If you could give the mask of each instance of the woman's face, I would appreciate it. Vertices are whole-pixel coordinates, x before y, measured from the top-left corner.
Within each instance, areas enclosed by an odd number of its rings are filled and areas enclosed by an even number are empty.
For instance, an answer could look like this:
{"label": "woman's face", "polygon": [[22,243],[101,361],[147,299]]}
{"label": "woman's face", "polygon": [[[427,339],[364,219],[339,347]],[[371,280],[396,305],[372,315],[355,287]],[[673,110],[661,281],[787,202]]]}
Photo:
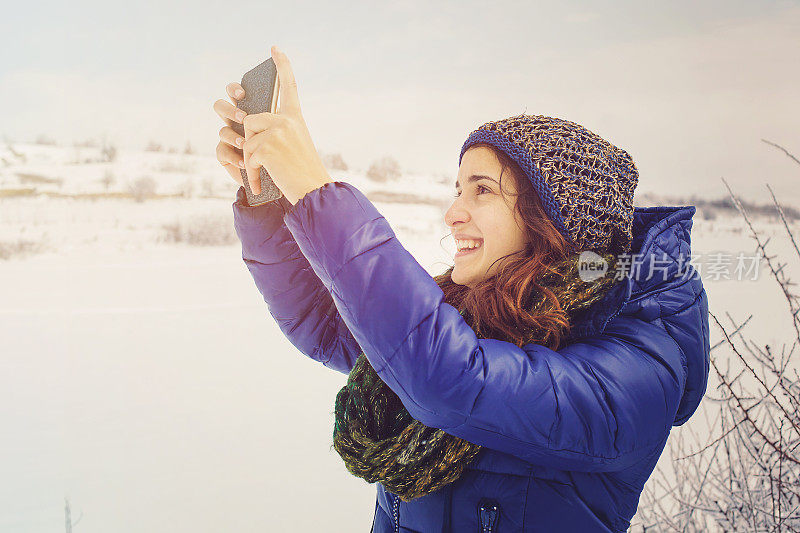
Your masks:
{"label": "woman's face", "polygon": [[465,244],[473,245],[479,243],[477,248],[456,252],[451,278],[455,284],[472,286],[477,282],[495,274],[500,264],[494,262],[499,258],[524,249],[526,241],[521,220],[515,212],[516,197],[511,195],[517,192],[513,176],[507,171],[503,176],[501,192],[500,186],[501,164],[491,149],[481,146],[468,149],[463,155],[456,184],[456,199],[445,214],[445,223],[450,228],[459,249]]}

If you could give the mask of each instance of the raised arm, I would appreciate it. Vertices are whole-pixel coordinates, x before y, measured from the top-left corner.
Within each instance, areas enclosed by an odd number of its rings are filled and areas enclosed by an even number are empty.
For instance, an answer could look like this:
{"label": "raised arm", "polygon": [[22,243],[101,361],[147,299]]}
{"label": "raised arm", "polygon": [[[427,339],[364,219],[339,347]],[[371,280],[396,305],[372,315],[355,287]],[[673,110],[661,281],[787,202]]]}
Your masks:
{"label": "raised arm", "polygon": [[284,223],[283,217],[293,206],[283,197],[268,203],[253,207],[247,204],[244,188],[240,186],[233,207],[235,230],[242,244],[242,257],[268,307],[270,313],[290,342],[304,354],[328,367],[348,374],[360,352],[360,347],[343,321],[329,293],[311,267]]}
{"label": "raised arm", "polygon": [[620,315],[610,322],[605,332],[556,351],[533,344],[521,348],[499,340],[479,339],[453,306],[443,302],[443,293],[434,280],[400,243],[387,222],[359,190],[346,182],[333,182],[309,193],[285,216],[285,222],[317,275],[329,290],[345,322],[380,377],[397,394],[414,419],[474,443],[514,455],[533,463],[574,471],[618,471],[655,453],[670,431],[685,383],[682,349],[664,329],[654,323]]}

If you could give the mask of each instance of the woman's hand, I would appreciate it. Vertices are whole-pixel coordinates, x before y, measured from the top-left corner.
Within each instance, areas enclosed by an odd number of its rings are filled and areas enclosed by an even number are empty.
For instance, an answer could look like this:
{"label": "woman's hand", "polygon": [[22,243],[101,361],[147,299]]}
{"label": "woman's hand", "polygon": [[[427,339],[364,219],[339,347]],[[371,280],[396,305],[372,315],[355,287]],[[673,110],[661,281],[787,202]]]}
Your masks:
{"label": "woman's hand", "polygon": [[245,168],[243,152],[241,148],[246,140],[238,135],[231,125],[235,122],[242,123],[246,113],[235,106],[236,102],[244,97],[244,91],[239,83],[233,82],[226,85],[226,91],[232,102],[219,99],[213,105],[213,109],[227,125],[219,130],[220,141],[216,148],[216,158],[237,183],[244,186],[240,169]]}
{"label": "woman's hand", "polygon": [[[275,184],[293,205],[307,193],[325,184],[333,181],[326,170],[310,136],[306,123],[301,112],[296,82],[287,56],[273,45],[271,52],[278,74],[280,108],[276,114],[268,112],[248,115],[242,121],[245,131],[245,141],[243,146],[244,160],[250,186],[254,194],[260,194],[259,167],[264,166]],[[237,170],[229,165],[225,167],[233,170]]]}

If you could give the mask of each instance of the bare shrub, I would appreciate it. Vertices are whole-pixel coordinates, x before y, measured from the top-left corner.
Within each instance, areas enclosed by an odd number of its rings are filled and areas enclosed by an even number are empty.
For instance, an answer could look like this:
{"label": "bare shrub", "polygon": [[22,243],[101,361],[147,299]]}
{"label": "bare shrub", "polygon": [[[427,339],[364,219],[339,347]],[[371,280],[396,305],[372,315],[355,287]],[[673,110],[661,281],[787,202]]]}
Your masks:
{"label": "bare shrub", "polygon": [[115,146],[111,144],[104,144],[101,150],[101,162],[112,162],[116,160],[117,150]]}
{"label": "bare shrub", "polygon": [[22,163],[27,163],[27,157],[24,153],[16,151],[11,143],[7,138],[6,141],[6,149],[18,160]]}
{"label": "bare shrub", "polygon": [[116,178],[114,174],[111,170],[106,170],[104,174],[103,178],[101,178],[101,182],[104,186],[106,191],[108,191],[112,185],[116,184]]}
{"label": "bare shrub", "polygon": [[22,257],[44,251],[45,247],[43,243],[29,240],[19,239],[15,241],[0,241],[0,260],[7,260],[13,257],[22,256]]}
{"label": "bare shrub", "polygon": [[172,243],[184,243],[195,246],[220,246],[234,243],[237,239],[229,218],[220,216],[214,217],[204,215],[194,217],[186,221],[175,221],[174,223],[162,225],[162,232],[161,241]]}
{"label": "bare shrub", "polygon": [[384,156],[384,157],[372,163],[366,174],[369,179],[378,182],[385,182],[398,179],[401,175],[400,167],[398,162],[390,156]]}
{"label": "bare shrub", "polygon": [[704,220],[717,220],[717,212],[715,208],[711,207],[707,207],[700,210],[699,209],[699,213]]}
{"label": "bare shrub", "polygon": [[152,152],[160,152],[164,149],[163,148],[161,144],[151,140],[147,145],[145,148],[145,151]]}
{"label": "bare shrub", "polygon": [[52,178],[35,173],[23,172],[18,172],[16,173],[19,178],[21,184],[26,185],[56,185],[60,187],[63,185],[64,178]]}
{"label": "bare shrub", "polygon": [[[745,334],[749,317],[741,321],[726,313],[725,325],[711,312],[712,323],[722,334],[722,340],[711,348],[711,378],[717,382],[715,396],[708,392],[704,401],[704,412],[712,414],[713,420],[706,423],[710,436],[700,439],[695,433],[691,439],[684,433],[671,437],[668,446],[672,459],[666,469],[659,467],[645,486],[631,531],[672,531],[691,532],[718,531],[800,531],[800,377],[796,360],[792,359],[800,342],[800,298],[785,270],[788,262],[767,253],[768,241],[753,226],[746,208],[728,188],[733,203],[745,221],[779,293],[785,297],[786,303],[782,310],[791,328],[786,332],[790,345],[776,349],[768,344],[762,345]],[[800,251],[784,212],[768,184],[774,206],[798,258]]]}
{"label": "bare shrub", "polygon": [[325,154],[322,158],[323,164],[328,170],[348,171],[348,166],[343,159],[340,153],[334,153],[332,154]]}
{"label": "bare shrub", "polygon": [[52,138],[44,134],[39,134],[35,139],[34,143],[39,145],[56,146],[56,141]]}
{"label": "bare shrub", "polygon": [[137,202],[142,202],[155,196],[156,188],[156,182],[153,178],[146,176],[137,179],[129,185],[129,192]]}

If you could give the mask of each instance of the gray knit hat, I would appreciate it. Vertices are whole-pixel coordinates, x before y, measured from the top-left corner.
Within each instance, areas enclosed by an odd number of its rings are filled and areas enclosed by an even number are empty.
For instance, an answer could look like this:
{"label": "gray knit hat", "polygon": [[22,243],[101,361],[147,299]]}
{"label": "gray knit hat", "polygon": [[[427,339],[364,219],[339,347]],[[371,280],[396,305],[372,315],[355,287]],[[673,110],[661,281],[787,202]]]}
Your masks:
{"label": "gray knit hat", "polygon": [[459,158],[459,167],[464,153],[474,144],[485,143],[496,147],[511,157],[520,167],[531,181],[548,215],[557,229],[578,251],[591,250],[601,254],[610,252],[616,254],[630,252],[632,240],[633,204],[634,190],[638,182],[638,172],[630,155],[582,126],[566,120],[538,115],[520,115],[496,121],[487,122],[471,133],[463,145]]}

